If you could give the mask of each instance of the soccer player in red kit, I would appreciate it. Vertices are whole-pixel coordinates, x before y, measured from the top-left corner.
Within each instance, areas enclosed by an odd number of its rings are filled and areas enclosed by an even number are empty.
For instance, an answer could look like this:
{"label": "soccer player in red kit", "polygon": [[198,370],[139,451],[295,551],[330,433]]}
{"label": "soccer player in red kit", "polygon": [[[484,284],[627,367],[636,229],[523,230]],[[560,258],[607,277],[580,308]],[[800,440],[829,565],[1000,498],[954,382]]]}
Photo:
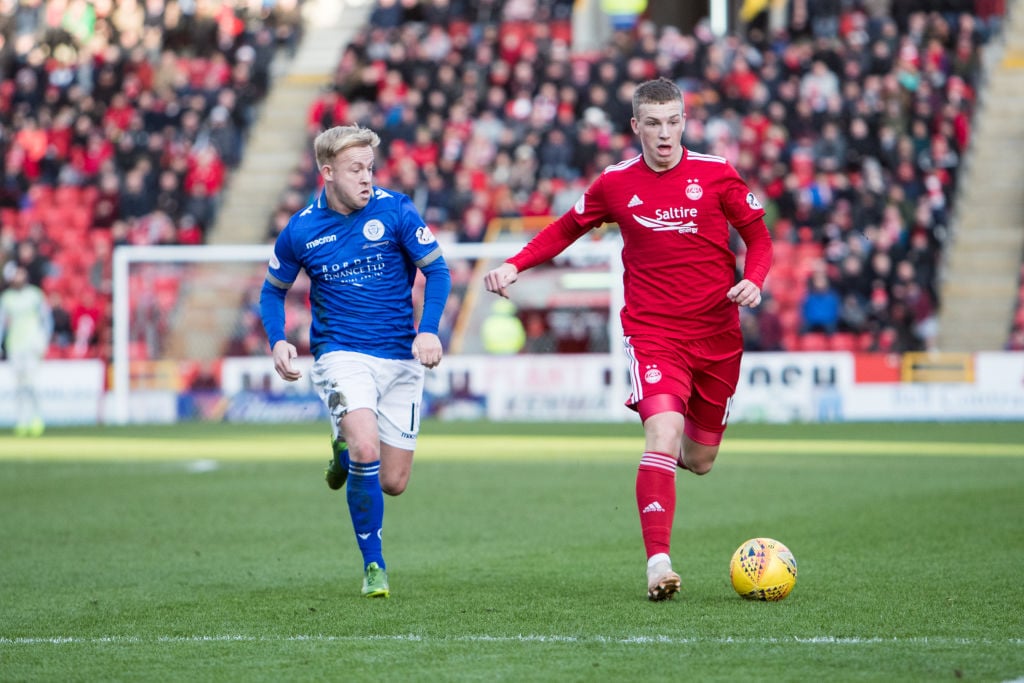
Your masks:
{"label": "soccer player in red kit", "polygon": [[[685,114],[680,90],[666,78],[641,83],[634,91],[632,129],[639,138],[642,154],[607,167],[572,208],[535,236],[521,251],[485,276],[485,288],[502,296],[522,271],[550,260],[590,230],[605,223],[618,223],[623,240],[624,302],[621,318],[632,383],[627,405],[637,411],[644,425],[645,446],[636,477],[636,497],[647,558],[648,598],[655,601],[671,599],[680,587],[680,576],[672,569],[669,552],[676,501],[676,468],[703,475],[712,469],[727,422],[730,403],[738,381],[742,348],[738,306],[757,307],[772,258],[772,246],[762,206],[734,168],[722,157],[692,152],[681,145]],[[748,247],[743,276],[736,283],[736,259],[728,244],[731,224]]]}

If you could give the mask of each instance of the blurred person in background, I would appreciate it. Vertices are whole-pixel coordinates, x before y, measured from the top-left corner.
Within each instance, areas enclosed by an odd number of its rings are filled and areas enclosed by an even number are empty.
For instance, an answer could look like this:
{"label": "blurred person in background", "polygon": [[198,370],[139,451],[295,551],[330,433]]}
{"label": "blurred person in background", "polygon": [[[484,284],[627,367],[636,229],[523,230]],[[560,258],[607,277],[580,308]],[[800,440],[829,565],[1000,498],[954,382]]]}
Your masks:
{"label": "blurred person in background", "polygon": [[490,313],[481,325],[481,335],[484,348],[487,353],[493,355],[513,355],[519,353],[523,348],[526,338],[526,333],[522,322],[517,314],[517,308],[512,302],[503,299],[493,302]]}
{"label": "blurred person in background", "polygon": [[[260,298],[260,313],[278,375],[291,383],[303,376],[291,363],[299,354],[285,334],[285,296],[302,269],[310,279],[310,349],[315,359],[310,378],[331,415],[333,456],[324,477],[333,491],[347,484],[347,505],[364,565],[363,596],[389,598],[390,590],[382,548],[384,494],[400,495],[409,481],[419,427],[425,369],[439,365],[444,351],[437,331],[451,288],[451,275],[436,239],[408,196],[373,185],[375,149],[381,142],[374,130],[357,126],[337,126],[317,135],[312,146],[325,186],[310,205],[293,215],[277,238]],[[412,289],[418,269],[425,277],[422,314],[415,328]]]}
{"label": "blurred person in background", "polygon": [[15,378],[14,402],[16,406],[15,435],[20,436],[40,436],[45,428],[36,382],[40,365],[47,351],[53,328],[53,321],[50,307],[42,290],[29,282],[28,270],[19,264],[14,270],[8,287],[0,296],[0,338],[3,342],[6,357],[11,365]]}
{"label": "blurred person in background", "polygon": [[[711,471],[727,423],[729,408],[738,381],[743,344],[738,307],[757,307],[772,258],[772,245],[761,204],[726,158],[693,152],[682,145],[686,117],[681,92],[673,82],[663,78],[642,83],[634,91],[630,124],[641,145],[641,154],[605,168],[572,209],[546,227],[518,253],[485,276],[485,288],[502,296],[522,271],[552,259],[592,229],[608,222],[621,226],[625,304],[620,314],[633,389],[627,403],[642,419],[646,442],[636,478],[636,500],[647,559],[648,598],[654,602],[672,598],[680,588],[681,578],[673,571],[669,553],[676,505],[676,467],[701,475]],[[748,246],[742,279],[736,281],[736,256],[730,249],[730,223]]]}
{"label": "blurred person in background", "polygon": [[527,313],[524,327],[525,337],[523,351],[528,354],[539,353],[553,353],[557,351],[557,339],[549,328],[544,311],[534,310]]}
{"label": "blurred person in background", "polygon": [[808,290],[802,303],[803,332],[815,332],[830,335],[836,331],[839,323],[842,303],[839,295],[825,272],[821,271],[813,274],[810,279]]}

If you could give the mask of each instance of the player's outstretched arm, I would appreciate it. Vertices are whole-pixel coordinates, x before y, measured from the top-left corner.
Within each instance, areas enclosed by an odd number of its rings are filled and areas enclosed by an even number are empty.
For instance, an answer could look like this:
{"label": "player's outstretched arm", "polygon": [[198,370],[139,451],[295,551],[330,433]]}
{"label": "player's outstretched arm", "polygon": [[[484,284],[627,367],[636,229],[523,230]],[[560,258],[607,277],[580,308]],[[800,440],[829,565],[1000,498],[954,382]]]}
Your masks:
{"label": "player's outstretched arm", "polygon": [[442,344],[438,335],[428,332],[421,332],[416,335],[412,345],[412,354],[422,365],[428,368],[433,368],[440,364],[443,356],[443,351]]}
{"label": "player's outstretched arm", "polygon": [[505,263],[489,272],[485,275],[485,285],[487,290],[503,297],[508,298],[506,288],[517,280],[519,271],[516,266],[510,263]]}
{"label": "player's outstretched arm", "polygon": [[291,360],[297,358],[297,350],[295,346],[285,340],[281,340],[275,343],[272,351],[275,369],[281,378],[287,381],[293,382],[302,377],[302,373],[293,367]]}
{"label": "player's outstretched arm", "polygon": [[727,294],[727,298],[738,305],[753,308],[757,307],[761,301],[761,289],[749,280],[743,279],[731,288]]}
{"label": "player's outstretched arm", "polygon": [[520,272],[550,260],[561,253],[590,229],[590,225],[582,225],[576,221],[573,209],[547,226],[536,235],[515,255],[499,267],[489,272],[485,277],[485,285],[488,291],[498,294],[508,299],[506,288],[517,280]]}

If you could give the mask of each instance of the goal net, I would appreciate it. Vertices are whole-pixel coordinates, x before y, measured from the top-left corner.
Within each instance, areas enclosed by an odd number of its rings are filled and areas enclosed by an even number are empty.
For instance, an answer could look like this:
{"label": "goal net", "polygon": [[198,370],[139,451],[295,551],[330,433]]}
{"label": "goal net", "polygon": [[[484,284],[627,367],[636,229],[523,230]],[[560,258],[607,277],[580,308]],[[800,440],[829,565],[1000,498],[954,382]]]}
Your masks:
{"label": "goal net", "polygon": [[[204,245],[200,246],[122,246],[115,249],[113,276],[113,334],[111,402],[105,420],[117,424],[184,420],[283,421],[325,417],[308,379],[312,358],[309,354],[308,280],[301,274],[285,300],[287,338],[298,347],[303,380],[287,384],[275,374],[258,312],[259,293],[273,247],[269,245]],[[602,239],[576,243],[550,263],[531,270],[509,291],[515,314],[524,327],[524,344],[493,344],[481,331],[498,298],[483,289],[483,275],[522,247],[523,233],[502,233],[495,242],[442,244],[452,275],[453,287],[440,330],[447,354],[439,367],[427,372],[423,414],[443,419],[548,420],[612,421],[628,419],[631,414],[622,406],[629,387],[618,312],[623,303],[619,235],[601,231]],[[422,293],[422,275],[413,290],[417,311]]]}

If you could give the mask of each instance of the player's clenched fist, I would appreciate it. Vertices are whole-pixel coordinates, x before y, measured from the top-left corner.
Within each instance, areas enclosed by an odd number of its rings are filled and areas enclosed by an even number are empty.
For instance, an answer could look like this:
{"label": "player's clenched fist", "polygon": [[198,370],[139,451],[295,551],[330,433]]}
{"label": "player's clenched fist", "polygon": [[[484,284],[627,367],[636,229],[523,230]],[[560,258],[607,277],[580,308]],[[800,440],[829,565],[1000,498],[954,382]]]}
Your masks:
{"label": "player's clenched fist", "polygon": [[443,355],[442,343],[437,335],[425,332],[420,332],[415,338],[412,347],[412,353],[415,359],[419,361],[422,365],[428,368],[434,368],[440,363]]}
{"label": "player's clenched fist", "polygon": [[301,372],[293,367],[291,361],[297,357],[297,350],[295,346],[283,340],[276,342],[272,350],[275,368],[280,377],[287,381],[295,381],[302,377]]}
{"label": "player's clenched fist", "polygon": [[761,303],[761,291],[759,287],[747,279],[743,279],[729,290],[727,294],[728,299],[740,306],[755,308]]}
{"label": "player's clenched fist", "polygon": [[497,268],[487,273],[485,277],[485,285],[487,290],[498,294],[503,297],[508,298],[506,291],[506,287],[515,282],[518,277],[518,269],[512,263],[505,263]]}

